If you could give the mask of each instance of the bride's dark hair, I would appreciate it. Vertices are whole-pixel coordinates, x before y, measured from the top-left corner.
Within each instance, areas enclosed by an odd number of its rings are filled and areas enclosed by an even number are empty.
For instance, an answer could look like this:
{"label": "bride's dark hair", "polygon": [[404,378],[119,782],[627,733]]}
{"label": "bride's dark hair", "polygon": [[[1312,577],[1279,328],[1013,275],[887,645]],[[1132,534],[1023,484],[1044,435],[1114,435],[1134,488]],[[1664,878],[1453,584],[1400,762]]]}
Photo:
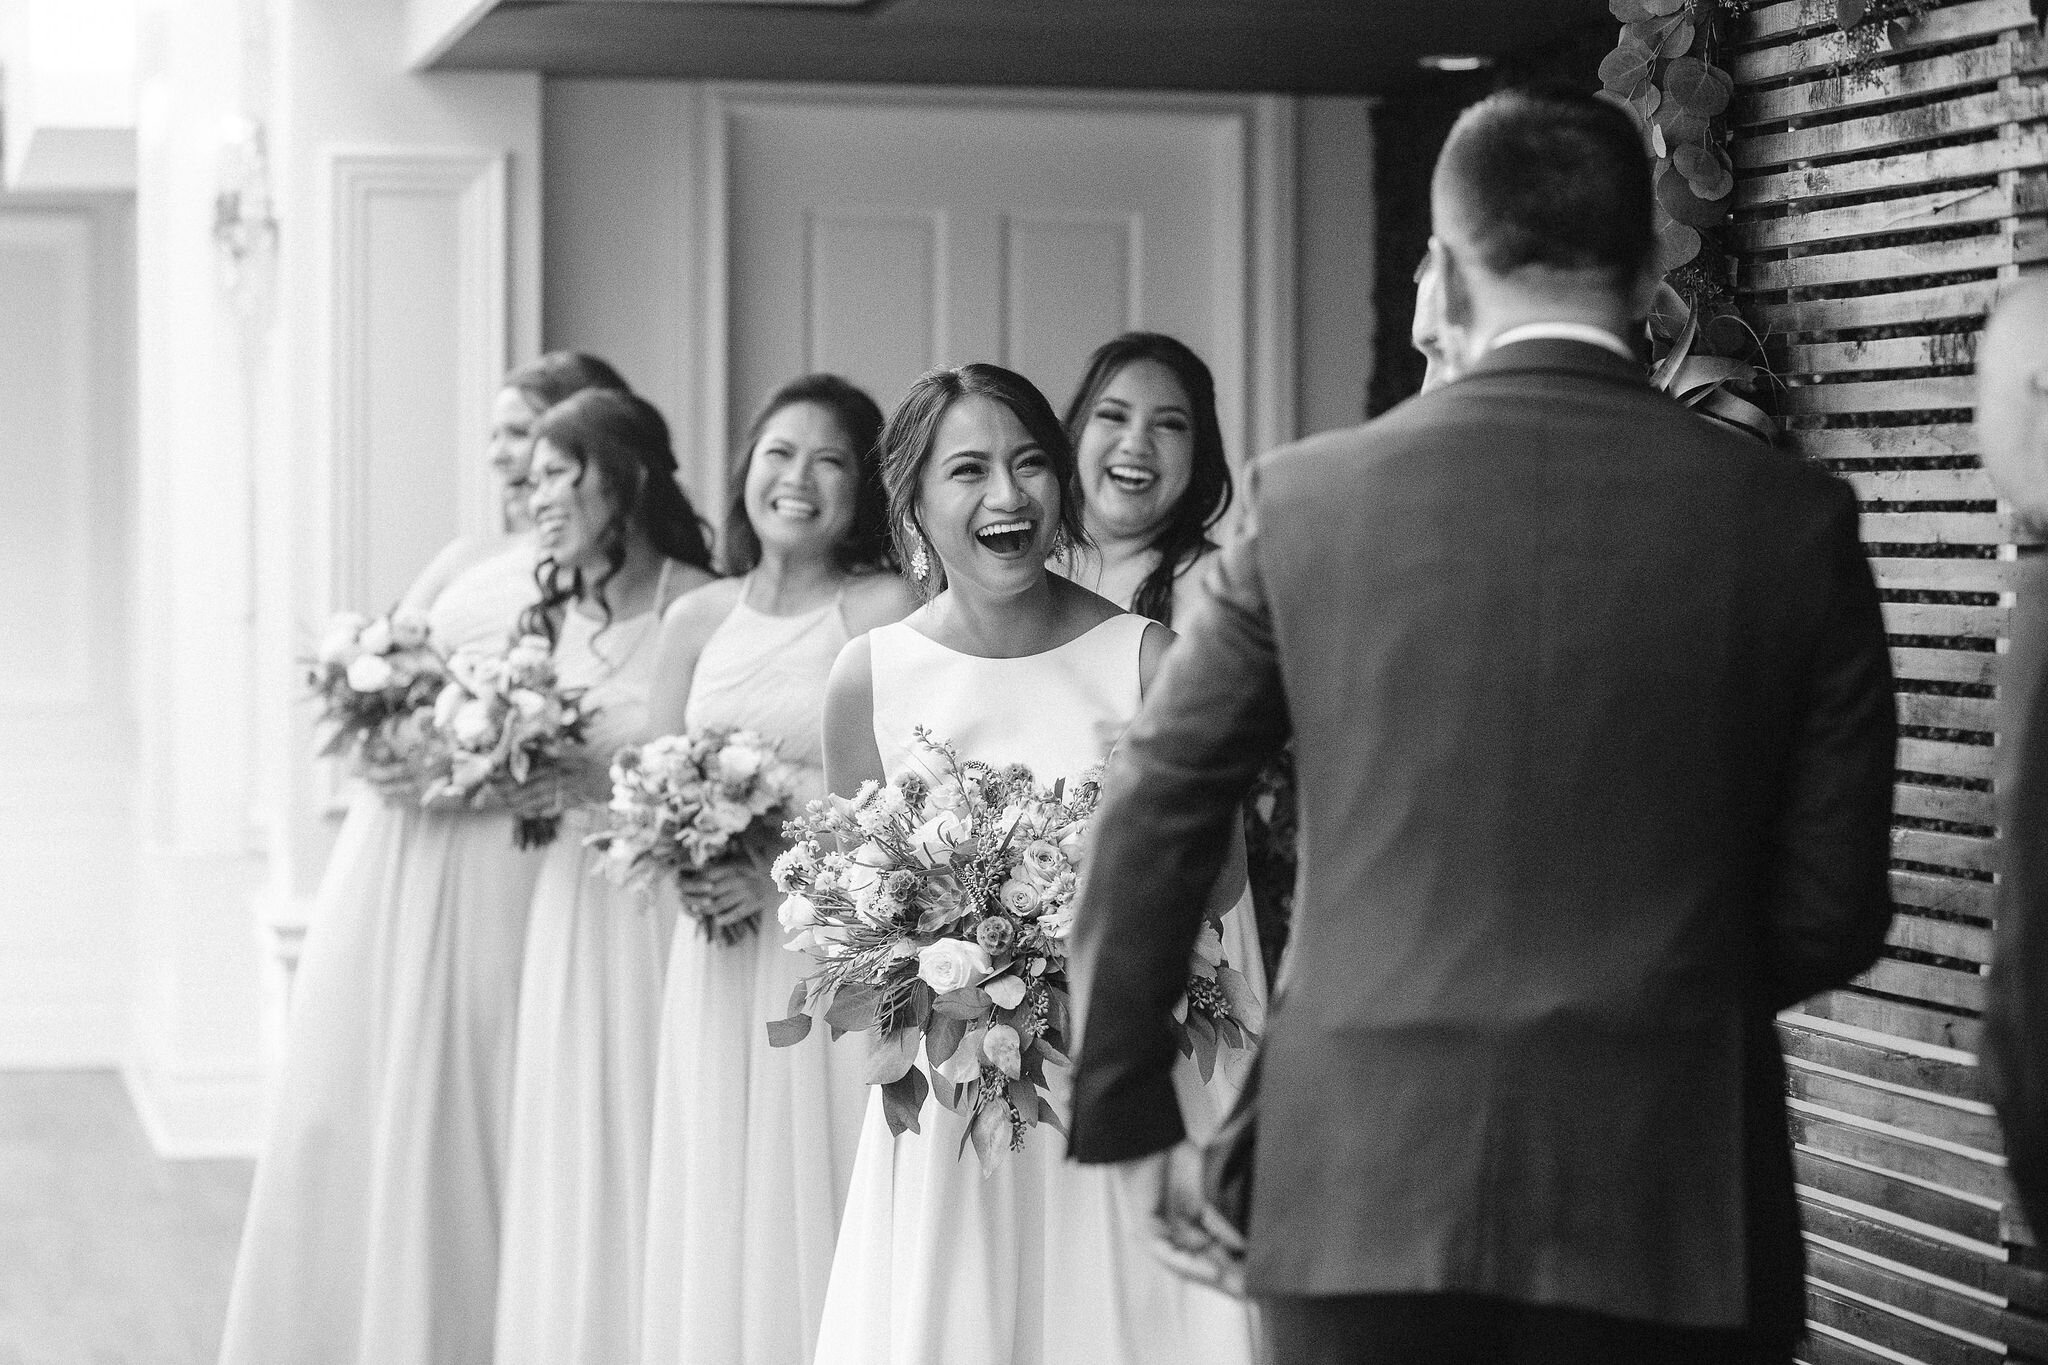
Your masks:
{"label": "bride's dark hair", "polygon": [[[1005,405],[1049,458],[1060,495],[1059,527],[1072,547],[1088,544],[1081,518],[1082,496],[1077,460],[1067,435],[1043,394],[1023,376],[994,364],[976,363],[929,372],[914,382],[889,419],[881,437],[883,483],[888,497],[890,528],[896,542],[899,563],[913,565],[918,544],[926,541],[917,518],[919,477],[932,452],[940,422],[955,403],[969,396],[982,396]],[[930,572],[916,584],[928,600],[944,589],[946,576],[934,550],[927,549]]]}
{"label": "bride's dark hair", "polygon": [[535,443],[546,442],[579,466],[578,482],[594,473],[613,510],[597,537],[604,566],[587,580],[581,567],[564,568],[549,555],[534,570],[541,597],[520,616],[519,630],[555,640],[563,612],[573,599],[594,595],[607,625],[611,615],[602,587],[625,566],[630,527],[637,525],[661,555],[711,573],[712,557],[703,523],[677,481],[677,466],[666,422],[656,408],[636,395],[591,387],[549,408],[535,425]]}
{"label": "bride's dark hair", "polygon": [[1127,332],[1097,349],[1065,415],[1064,427],[1078,452],[1082,433],[1104,391],[1122,370],[1136,361],[1150,360],[1170,371],[1187,396],[1192,426],[1192,468],[1189,484],[1154,533],[1148,547],[1159,554],[1159,563],[1144,579],[1132,600],[1131,611],[1171,626],[1175,582],[1189,564],[1217,546],[1208,533],[1232,504],[1233,486],[1217,412],[1213,378],[1207,365],[1183,342],[1161,333]]}

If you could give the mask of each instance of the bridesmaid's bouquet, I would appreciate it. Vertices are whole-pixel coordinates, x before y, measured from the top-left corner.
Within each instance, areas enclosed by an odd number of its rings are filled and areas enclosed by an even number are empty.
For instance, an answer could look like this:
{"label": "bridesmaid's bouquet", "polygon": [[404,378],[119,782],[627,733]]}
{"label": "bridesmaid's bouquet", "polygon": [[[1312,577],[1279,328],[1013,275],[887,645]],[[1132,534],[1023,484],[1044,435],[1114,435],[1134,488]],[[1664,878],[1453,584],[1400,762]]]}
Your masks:
{"label": "bridesmaid's bouquet", "polygon": [[434,705],[433,727],[447,747],[446,769],[431,782],[422,798],[425,805],[461,805],[471,809],[507,809],[515,815],[515,844],[522,849],[544,846],[557,836],[562,815],[585,801],[592,768],[584,752],[587,725],[594,711],[583,704],[584,689],[561,686],[548,639],[526,634],[501,652],[460,652],[448,661],[449,680]]}
{"label": "bridesmaid's bouquet", "polygon": [[[962,1117],[986,1176],[1042,1122],[1065,1131],[1050,1100],[1045,1067],[1067,1065],[1070,1000],[1067,954],[1085,833],[1100,796],[1097,772],[1045,786],[1021,764],[999,769],[960,757],[920,727],[916,738],[930,779],[907,773],[888,785],[869,783],[851,800],[829,796],[788,827],[795,844],[776,861],[774,879],[787,896],[778,915],[794,949],[811,952],[821,966],[795,989],[789,1017],[768,1025],[771,1043],[782,1047],[802,1041],[821,1012],[835,1039],[848,1031],[868,1033],[868,1082],[879,1085],[891,1132],[915,1131],[928,1094]],[[1218,955],[1192,986],[1181,1026],[1193,1039],[1207,1038],[1211,1063],[1217,1042],[1253,1038],[1242,1022],[1251,1006],[1249,987]]]}
{"label": "bridesmaid's bouquet", "polygon": [[705,935],[730,944],[757,930],[759,914],[722,925],[690,894],[695,875],[717,864],[746,862],[765,872],[782,845],[781,828],[793,811],[795,771],[779,758],[774,740],[734,726],[709,726],[685,734],[664,736],[640,746],[621,749],[612,762],[611,826],[585,841],[605,855],[599,867],[619,885],[643,885],[671,878],[682,888],[684,905]]}
{"label": "bridesmaid's bouquet", "polygon": [[427,617],[418,611],[397,610],[374,618],[352,612],[333,616],[314,655],[302,662],[307,689],[318,706],[319,757],[347,757],[358,772],[374,772],[388,780],[392,772],[429,765],[434,745],[430,720],[435,702],[448,678],[447,663],[430,643]]}

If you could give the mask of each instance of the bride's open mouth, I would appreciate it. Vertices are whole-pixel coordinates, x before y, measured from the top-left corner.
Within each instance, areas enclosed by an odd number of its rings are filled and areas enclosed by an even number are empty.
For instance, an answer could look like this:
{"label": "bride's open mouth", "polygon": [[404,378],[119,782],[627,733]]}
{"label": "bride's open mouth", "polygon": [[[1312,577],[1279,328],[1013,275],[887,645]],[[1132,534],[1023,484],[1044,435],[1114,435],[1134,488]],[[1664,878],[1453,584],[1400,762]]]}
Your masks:
{"label": "bride's open mouth", "polygon": [[1114,464],[1106,467],[1105,472],[1113,485],[1123,492],[1137,494],[1148,490],[1159,481],[1157,471],[1141,466],[1126,464]]}
{"label": "bride's open mouth", "polygon": [[1027,519],[1011,519],[979,528],[974,534],[981,545],[1002,557],[1013,557],[1028,552],[1034,539],[1035,523]]}

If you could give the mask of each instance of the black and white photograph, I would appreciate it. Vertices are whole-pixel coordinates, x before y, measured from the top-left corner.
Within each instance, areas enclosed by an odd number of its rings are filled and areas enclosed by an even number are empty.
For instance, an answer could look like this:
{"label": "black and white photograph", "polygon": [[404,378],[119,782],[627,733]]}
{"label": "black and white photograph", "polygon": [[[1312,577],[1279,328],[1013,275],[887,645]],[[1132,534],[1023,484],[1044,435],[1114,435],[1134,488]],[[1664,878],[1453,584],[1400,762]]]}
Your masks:
{"label": "black and white photograph", "polygon": [[0,1365],[2048,1365],[2048,873],[2048,0],[0,0]]}

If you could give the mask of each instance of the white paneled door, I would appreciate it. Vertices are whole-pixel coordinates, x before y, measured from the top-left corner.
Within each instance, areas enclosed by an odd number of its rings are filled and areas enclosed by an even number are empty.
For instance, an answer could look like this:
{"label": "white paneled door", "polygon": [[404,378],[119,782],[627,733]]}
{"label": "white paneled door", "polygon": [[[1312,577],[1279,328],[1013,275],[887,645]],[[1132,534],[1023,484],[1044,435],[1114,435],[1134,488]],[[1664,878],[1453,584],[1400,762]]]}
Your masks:
{"label": "white paneled door", "polygon": [[134,334],[121,314],[133,263],[123,258],[125,212],[108,206],[0,199],[0,479],[7,491],[0,503],[0,634],[8,645],[0,673],[0,1066],[108,1064],[120,1056],[126,1035],[125,990],[130,949],[136,756],[128,706],[126,548],[131,533],[132,473],[126,454],[132,385],[123,346]]}
{"label": "white paneled door", "polygon": [[1026,374],[1062,412],[1092,348],[1124,329],[1172,332],[1205,356],[1216,373],[1223,426],[1234,457],[1289,425],[1291,414],[1278,410],[1287,376],[1253,377],[1263,332],[1285,330],[1288,300],[1261,295],[1251,264],[1264,239],[1287,240],[1271,216],[1285,210],[1253,171],[1285,153],[1279,101],[1131,99],[1122,103],[1053,96],[748,89],[715,93],[711,109],[712,263],[707,324],[707,442],[729,450],[762,397],[791,375],[834,370],[867,387],[887,410],[917,375],[931,367],[992,360]]}

